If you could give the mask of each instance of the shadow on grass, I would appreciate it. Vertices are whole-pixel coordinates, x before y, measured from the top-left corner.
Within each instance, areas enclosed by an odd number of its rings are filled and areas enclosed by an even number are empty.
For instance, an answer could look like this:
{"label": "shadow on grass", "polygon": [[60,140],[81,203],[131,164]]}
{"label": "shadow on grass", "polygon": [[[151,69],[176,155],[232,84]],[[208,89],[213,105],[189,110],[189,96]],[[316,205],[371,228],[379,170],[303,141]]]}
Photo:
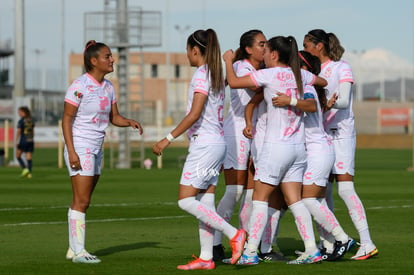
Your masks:
{"label": "shadow on grass", "polygon": [[127,244],[110,247],[103,249],[95,251],[94,254],[98,256],[104,256],[108,255],[125,251],[135,250],[152,247],[153,248],[163,248],[158,246],[160,244],[157,242],[138,242],[140,243]]}

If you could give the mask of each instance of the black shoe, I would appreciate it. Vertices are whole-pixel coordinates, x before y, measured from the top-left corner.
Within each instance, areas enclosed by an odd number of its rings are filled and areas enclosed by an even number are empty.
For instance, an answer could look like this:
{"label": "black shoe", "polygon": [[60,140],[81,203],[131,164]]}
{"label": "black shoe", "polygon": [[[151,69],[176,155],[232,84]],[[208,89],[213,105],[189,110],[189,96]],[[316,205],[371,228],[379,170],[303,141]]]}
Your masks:
{"label": "black shoe", "polygon": [[218,244],[220,245],[213,246],[213,261],[216,262],[222,262],[225,258],[224,248],[222,244]]}
{"label": "black shoe", "polygon": [[349,251],[351,247],[355,244],[355,242],[354,240],[350,238],[347,242],[343,243],[339,241],[336,241],[335,244],[334,252],[325,260],[330,261],[334,261],[339,259],[343,257],[347,251]]}
{"label": "black shoe", "polygon": [[286,259],[282,253],[281,253],[270,251],[272,252],[266,253],[261,253],[258,255],[260,260],[264,262],[286,262],[288,261],[287,257]]}

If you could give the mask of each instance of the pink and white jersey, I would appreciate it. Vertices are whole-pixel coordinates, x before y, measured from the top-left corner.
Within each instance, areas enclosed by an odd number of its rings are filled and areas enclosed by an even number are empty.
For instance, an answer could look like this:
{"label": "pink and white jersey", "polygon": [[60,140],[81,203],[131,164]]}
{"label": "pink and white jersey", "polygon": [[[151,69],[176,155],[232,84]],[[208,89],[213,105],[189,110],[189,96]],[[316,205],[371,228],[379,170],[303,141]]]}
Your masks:
{"label": "pink and white jersey", "polygon": [[197,142],[212,143],[216,144],[219,143],[225,143],[224,138],[223,124],[224,118],[224,102],[225,94],[224,89],[216,92],[212,91],[210,81],[210,74],[209,76],[207,65],[203,65],[197,68],[194,74],[190,84],[188,93],[187,114],[190,112],[192,106],[193,98],[195,93],[200,93],[204,94],[208,97],[201,115],[197,122],[196,122],[187,130],[187,135],[190,140],[196,140]]}
{"label": "pink and white jersey", "polygon": [[66,102],[78,108],[76,115],[74,118],[72,126],[73,141],[76,146],[83,146],[81,145],[101,147],[105,136],[105,130],[109,124],[109,116],[112,104],[116,102],[115,92],[111,82],[105,79],[102,83],[98,83],[92,76],[86,73],[75,80],[68,88],[65,97],[65,102]]}
{"label": "pink and white jersey", "polygon": [[[260,70],[251,74],[251,77],[258,87],[263,85],[264,89],[264,98],[267,105],[267,124],[265,138],[264,142],[277,143],[304,144],[305,140],[303,124],[303,112],[300,110],[291,106],[283,107],[277,107],[272,105],[272,98],[277,96],[278,91],[292,97],[300,98],[297,88],[296,81],[293,72],[290,67],[273,67]],[[302,69],[302,82],[305,84],[313,85],[315,78],[313,74]]]}
{"label": "pink and white jersey", "polygon": [[304,117],[304,122],[306,142],[307,148],[313,145],[324,144],[328,142],[328,138],[327,134],[324,129],[323,122],[323,116],[320,104],[317,93],[314,87],[310,85],[306,85],[304,89],[304,97],[305,99],[309,98],[313,98],[316,102],[317,107],[317,111],[312,113],[305,112]]}
{"label": "pink and white jersey", "polygon": [[[245,108],[255,93],[253,90],[247,89],[230,89],[230,104],[228,113],[224,121],[224,132],[226,136],[244,135],[242,132],[246,125],[245,120]],[[250,74],[256,70],[247,59],[243,60],[236,61],[233,65],[234,70],[239,78],[240,77]],[[254,125],[256,120],[255,115],[254,115],[252,120]]]}
{"label": "pink and white jersey", "polygon": [[[354,125],[354,114],[352,108],[352,93],[350,93],[350,103],[348,108],[344,109],[334,109],[334,108],[324,113],[324,127],[327,132],[331,130],[331,129],[335,129],[335,133],[336,137],[343,138],[347,138],[354,137],[356,133]],[[338,93],[339,84],[343,82],[349,82],[353,83],[353,76],[352,71],[350,65],[346,62],[341,60],[337,62],[330,60],[322,64],[321,71],[319,75],[327,80],[328,84],[325,88],[328,90],[328,99],[331,98],[334,93]]]}

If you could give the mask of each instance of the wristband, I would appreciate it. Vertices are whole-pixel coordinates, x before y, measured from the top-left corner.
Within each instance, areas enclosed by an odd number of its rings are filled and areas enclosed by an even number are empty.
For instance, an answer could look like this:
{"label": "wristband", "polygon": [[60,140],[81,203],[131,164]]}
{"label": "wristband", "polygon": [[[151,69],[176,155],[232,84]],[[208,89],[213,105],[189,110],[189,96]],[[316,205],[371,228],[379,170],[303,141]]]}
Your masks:
{"label": "wristband", "polygon": [[291,106],[296,106],[298,101],[295,97],[292,97],[290,103]]}
{"label": "wristband", "polygon": [[175,139],[170,132],[165,138],[170,142],[170,143],[174,141]]}

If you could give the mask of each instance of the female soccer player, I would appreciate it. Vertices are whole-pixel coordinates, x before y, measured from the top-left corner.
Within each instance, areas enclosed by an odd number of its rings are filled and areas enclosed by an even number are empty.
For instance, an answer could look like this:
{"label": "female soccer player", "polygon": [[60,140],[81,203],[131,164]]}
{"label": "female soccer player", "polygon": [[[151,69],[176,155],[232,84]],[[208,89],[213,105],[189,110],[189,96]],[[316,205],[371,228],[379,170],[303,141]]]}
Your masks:
{"label": "female soccer player", "polygon": [[[332,109],[328,110],[324,116],[324,122],[325,130],[333,141],[335,156],[335,161],[332,170],[332,177],[328,185],[332,185],[333,179],[337,182],[339,195],[346,204],[355,227],[359,233],[361,245],[359,249],[352,259],[357,260],[363,260],[378,254],[378,250],[371,239],[368,224],[364,207],[354,188],[354,171],[356,143],[356,133],[354,123],[354,115],[352,109],[352,93],[351,88],[353,81],[352,71],[348,63],[340,59],[345,49],[341,46],[337,37],[332,33],[327,34],[324,30],[318,29],[310,30],[305,36],[303,42],[304,50],[318,57],[323,65],[319,75],[327,79],[328,98],[335,97],[336,101]],[[333,211],[333,203],[328,198],[328,204]]]}
{"label": "female soccer player", "polygon": [[[264,60],[266,68],[241,78],[236,76],[231,65],[233,54],[231,50],[226,52],[223,57],[226,64],[227,80],[230,86],[234,88],[263,86],[268,115],[265,138],[262,150],[260,154],[256,176],[258,183],[254,186],[253,201],[253,208],[249,224],[249,236],[246,248],[238,264],[258,264],[257,250],[267,221],[269,196],[279,184],[288,206],[295,218],[298,230],[304,242],[306,251],[297,259],[288,263],[295,264],[300,264],[317,262],[322,260],[321,255],[316,246],[310,214],[301,200],[301,193],[303,172],[306,162],[302,117],[302,112],[295,107],[298,103],[297,99],[303,97],[303,85],[314,84],[316,79],[324,86],[327,82],[306,71],[301,72],[297,52],[297,44],[295,38],[291,36],[287,37],[277,36],[269,40],[266,45]],[[274,107],[271,99],[280,93],[288,94],[291,98],[290,107]]]}
{"label": "female soccer player", "polygon": [[[326,246],[321,252],[324,260],[333,261],[343,257],[345,254],[355,242],[344,231],[331,210],[327,207],[325,197],[327,180],[334,162],[334,155],[333,146],[324,129],[323,124],[323,112],[332,107],[333,101],[327,103],[326,96],[326,90],[322,87],[306,85],[304,89],[304,100],[316,102],[317,112],[304,112],[304,118],[307,164],[303,179],[302,200],[312,215],[319,226],[327,232],[326,236],[332,235],[333,245],[329,251]],[[319,58],[305,51],[300,51],[299,53],[301,68],[309,71],[316,75],[320,74],[321,66]],[[286,105],[289,104],[290,98],[285,95],[279,95],[279,100],[285,99]]]}
{"label": "female soccer player", "polygon": [[213,258],[213,239],[214,230],[220,231],[229,238],[232,249],[232,264],[236,263],[241,256],[246,238],[246,233],[243,229],[238,230],[223,219],[215,210],[214,192],[218,181],[218,177],[224,160],[226,149],[223,130],[224,88],[224,83],[221,60],[220,46],[215,31],[211,29],[197,30],[187,38],[187,56],[191,66],[197,67],[190,84],[188,95],[187,114],[179,124],[163,139],[156,143],[153,147],[154,154],[159,155],[177,137],[187,131],[187,135],[190,141],[189,152],[184,165],[180,181],[179,196],[178,204],[180,208],[196,217],[199,221],[199,229],[201,252],[199,257],[185,265],[180,265],[176,268],[183,270],[200,269],[215,269]]}
{"label": "female soccer player", "polygon": [[[245,117],[244,119],[245,107],[255,93],[252,89],[230,89],[230,105],[228,113],[224,121],[224,136],[226,143],[226,153],[224,161],[224,174],[226,186],[225,192],[217,207],[217,213],[227,221],[231,219],[236,204],[239,200],[243,192],[247,187],[248,170],[251,140],[247,138],[242,134],[245,127]],[[244,33],[240,38],[239,48],[236,50],[234,62],[233,66],[238,76],[243,76],[259,69],[263,63],[264,48],[266,39],[261,30],[251,30]],[[214,235],[214,247],[213,251],[214,261],[222,261],[224,258],[224,249],[222,245],[222,235],[220,231],[216,231]],[[248,217],[245,213],[250,211],[242,206],[243,211],[240,217],[240,224],[242,229]],[[251,205],[251,197],[244,195],[243,206]],[[249,186],[251,191],[253,186]]]}
{"label": "female soccer player", "polygon": [[[21,177],[32,178],[32,156],[34,149],[34,131],[35,123],[31,115],[30,109],[26,106],[22,106],[18,108],[18,113],[21,118],[18,122],[17,129],[16,137],[17,143],[16,157],[22,170]],[[25,153],[27,164],[23,161],[22,157],[22,153]]]}
{"label": "female soccer player", "polygon": [[114,59],[108,45],[91,40],[86,44],[84,52],[84,65],[86,72],[72,83],[66,92],[62,122],[62,126],[65,143],[64,157],[71,180],[73,195],[71,206],[68,212],[69,238],[69,247],[66,257],[76,263],[99,263],[100,259],[88,253],[85,248],[85,233],[86,229],[85,216],[91,200],[92,194],[98,182],[101,173],[103,154],[102,147],[106,130],[110,121],[114,126],[138,128],[140,135],[143,131],[140,124],[132,119],[128,119],[119,114],[114,89],[110,81],[104,78],[106,74],[113,72]]}

